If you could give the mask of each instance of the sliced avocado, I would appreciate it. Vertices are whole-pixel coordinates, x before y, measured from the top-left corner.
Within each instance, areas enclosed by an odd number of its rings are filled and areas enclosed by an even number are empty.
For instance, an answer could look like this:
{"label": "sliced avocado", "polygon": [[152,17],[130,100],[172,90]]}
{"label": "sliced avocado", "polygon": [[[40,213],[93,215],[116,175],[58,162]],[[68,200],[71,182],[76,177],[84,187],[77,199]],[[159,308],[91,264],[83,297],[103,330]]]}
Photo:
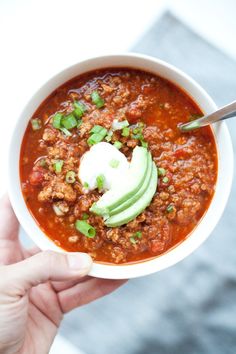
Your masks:
{"label": "sliced avocado", "polygon": [[149,185],[146,191],[140,199],[127,209],[117,214],[110,217],[105,221],[105,225],[109,227],[117,227],[127,223],[131,221],[135,218],[150,204],[153,197],[155,193],[157,186],[157,170],[156,166],[153,161],[152,173]]}
{"label": "sliced avocado", "polygon": [[137,146],[133,151],[133,153],[128,173],[124,177],[124,179],[117,182],[115,186],[114,184],[111,189],[105,193],[103,195],[98,201],[99,202],[94,203],[90,209],[90,211],[102,216],[109,215],[110,211],[115,208],[134,195],[141,187],[145,179],[147,173],[148,161],[148,153],[147,149],[143,147]]}
{"label": "sliced avocado", "polygon": [[126,209],[130,206],[134,204],[138,199],[140,199],[145,192],[149,184],[152,173],[152,157],[150,151],[148,154],[148,165],[145,179],[142,185],[138,191],[132,196],[117,207],[111,210],[109,214],[111,216],[117,214],[122,211]]}

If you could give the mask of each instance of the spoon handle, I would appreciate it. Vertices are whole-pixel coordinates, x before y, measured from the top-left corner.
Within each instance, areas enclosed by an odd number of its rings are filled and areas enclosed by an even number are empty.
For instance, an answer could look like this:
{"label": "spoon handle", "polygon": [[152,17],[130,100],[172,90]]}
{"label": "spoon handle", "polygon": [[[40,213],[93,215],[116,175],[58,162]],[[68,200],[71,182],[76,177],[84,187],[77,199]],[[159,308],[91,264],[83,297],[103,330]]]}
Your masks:
{"label": "spoon handle", "polygon": [[201,118],[195,120],[188,123],[182,124],[179,127],[180,130],[184,132],[196,129],[213,123],[219,121],[230,118],[236,116],[236,101],[235,101],[231,103],[227,105],[226,105],[214,112]]}

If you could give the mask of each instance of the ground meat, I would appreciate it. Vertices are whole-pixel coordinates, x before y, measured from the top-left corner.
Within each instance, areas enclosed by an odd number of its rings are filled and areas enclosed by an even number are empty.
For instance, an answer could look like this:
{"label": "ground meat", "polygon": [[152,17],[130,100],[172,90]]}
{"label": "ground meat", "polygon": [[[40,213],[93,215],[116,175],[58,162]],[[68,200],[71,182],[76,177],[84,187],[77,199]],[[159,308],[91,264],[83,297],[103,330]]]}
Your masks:
{"label": "ground meat", "polygon": [[113,260],[115,263],[119,263],[125,260],[126,258],[126,253],[123,248],[119,247],[114,247],[111,251],[111,258],[112,256]]}
{"label": "ground meat", "polygon": [[117,243],[120,237],[120,229],[118,228],[112,228],[108,230],[106,234],[107,239],[112,241],[116,243],[116,241]]}
{"label": "ground meat", "polygon": [[92,194],[85,194],[78,197],[77,202],[74,208],[74,214],[76,217],[80,217],[82,212],[88,212],[90,207],[92,206],[93,202],[95,202],[97,198]]}
{"label": "ground meat", "polygon": [[136,139],[129,139],[127,142],[127,146],[130,148],[135,148],[138,144],[138,140]]}
{"label": "ground meat", "polygon": [[45,128],[43,135],[43,140],[49,143],[54,143],[57,139],[58,132],[57,131],[50,128]]}
{"label": "ground meat", "polygon": [[148,99],[145,99],[143,95],[139,95],[136,100],[131,103],[126,112],[127,115],[130,120],[131,124],[132,123],[138,119],[141,118],[142,115],[145,110],[149,105],[150,103]]}
{"label": "ground meat", "polygon": [[68,206],[67,202],[64,201],[61,201],[53,203],[53,209],[57,216],[63,216],[68,213],[69,209],[69,204]]}
{"label": "ground meat", "polygon": [[[183,135],[178,128],[178,124],[189,121],[190,115],[202,113],[185,93],[166,81],[147,73],[129,69],[108,69],[104,71],[98,71],[76,78],[60,87],[46,99],[34,116],[42,120],[42,128],[33,132],[30,123],[26,131],[21,152],[21,174],[22,190],[29,209],[44,230],[55,243],[69,251],[78,251],[87,252],[96,260],[119,264],[120,263],[138,261],[161,254],[183,241],[197,224],[208,207],[214,192],[217,174],[217,155],[213,136],[209,126]],[[126,225],[114,228],[105,227],[103,218],[90,212],[90,206],[102,196],[97,190],[89,191],[82,186],[78,178],[78,170],[81,156],[90,148],[87,141],[93,126],[98,124],[110,131],[114,119],[119,121],[128,120],[130,127],[129,137],[123,136],[122,130],[114,131],[110,144],[120,140],[122,144],[121,151],[130,162],[134,148],[142,143],[141,138],[134,139],[133,130],[139,123],[143,123],[142,134],[159,172],[157,189],[150,205],[137,217]],[[78,122],[78,127],[70,129],[70,136],[53,127],[51,118],[55,113],[70,114],[74,109],[74,100],[86,105],[86,109]],[[96,231],[94,237],[88,237],[77,230],[75,226],[76,220],[83,220],[91,225]],[[95,89],[104,101],[104,105],[100,109],[91,101],[91,94]],[[66,183],[66,175],[69,170],[75,172],[75,181]],[[61,169],[56,171],[55,164],[61,159]]]}
{"label": "ground meat", "polygon": [[38,196],[38,200],[42,202],[47,202],[58,199],[60,200],[64,200],[70,202],[74,202],[76,199],[76,193],[72,186],[64,182],[63,182],[56,177],[55,177],[48,183],[44,187],[39,193]]}
{"label": "ground meat", "polygon": [[93,125],[91,122],[87,121],[84,122],[83,121],[80,127],[80,135],[81,137],[88,136],[91,129],[92,129]]}

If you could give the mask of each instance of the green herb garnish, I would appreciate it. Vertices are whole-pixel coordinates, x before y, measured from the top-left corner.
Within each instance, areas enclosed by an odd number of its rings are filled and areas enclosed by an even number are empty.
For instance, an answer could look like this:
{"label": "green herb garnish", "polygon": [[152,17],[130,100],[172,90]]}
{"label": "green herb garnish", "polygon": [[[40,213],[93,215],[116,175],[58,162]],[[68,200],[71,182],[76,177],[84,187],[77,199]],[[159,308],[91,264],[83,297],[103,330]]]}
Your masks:
{"label": "green herb garnish", "polygon": [[118,149],[119,149],[124,145],[119,141],[115,141],[113,145]]}
{"label": "green herb garnish", "polygon": [[104,175],[100,174],[102,175],[100,175],[96,177],[97,186],[100,192],[102,190],[105,182],[105,178]]}
{"label": "green herb garnish", "polygon": [[42,125],[42,123],[40,119],[38,118],[33,118],[35,119],[31,119],[32,130],[33,129],[35,131],[41,129]]}
{"label": "green herb garnish", "polygon": [[166,210],[169,214],[170,213],[174,211],[174,206],[171,204],[167,206]]}
{"label": "green herb garnish", "polygon": [[106,137],[105,138],[106,141],[109,142],[110,142],[113,134],[114,133],[110,130],[109,130]]}
{"label": "green herb garnish", "polygon": [[130,132],[130,128],[126,127],[125,126],[122,130],[122,136],[127,137],[128,137]]}
{"label": "green herb garnish", "polygon": [[102,141],[105,137],[107,133],[107,129],[99,125],[95,125],[90,131],[91,136],[89,137],[87,141],[88,145],[93,145],[98,143]]}
{"label": "green herb garnish", "polygon": [[87,220],[89,218],[89,214],[85,213],[82,214],[82,219],[85,220]]}
{"label": "green herb garnish", "polygon": [[86,182],[84,182],[83,186],[85,189],[89,189],[89,184]]}
{"label": "green herb garnish", "polygon": [[166,174],[166,170],[163,168],[158,168],[158,176],[165,176]]}
{"label": "green herb garnish", "polygon": [[73,171],[68,171],[66,174],[66,178],[65,178],[67,183],[73,184],[76,180],[75,175],[76,177],[76,173]]}
{"label": "green herb garnish", "polygon": [[92,102],[98,107],[96,108],[100,108],[103,107],[105,103],[103,99],[102,99],[97,91],[93,91],[91,95]]}
{"label": "green herb garnish", "polygon": [[119,161],[115,159],[112,159],[109,163],[109,165],[113,168],[117,168],[119,165]]}
{"label": "green herb garnish", "polygon": [[77,125],[78,124],[76,119],[72,113],[68,115],[61,118],[61,123],[62,127],[66,128],[68,130],[75,128]]}
{"label": "green herb garnish", "polygon": [[148,143],[146,141],[142,140],[141,139],[141,143],[142,147],[147,148],[148,147]]}
{"label": "green herb garnish", "polygon": [[94,238],[96,234],[96,231],[94,227],[93,227],[85,221],[83,220],[76,220],[75,225],[75,227],[78,231],[84,235],[89,238]]}
{"label": "green herb garnish", "polygon": [[139,238],[139,239],[142,238],[142,232],[141,231],[137,231],[133,236]]}
{"label": "green herb garnish", "polygon": [[84,113],[87,109],[86,105],[79,101],[75,101],[73,104],[73,105],[75,109],[74,108],[73,114],[77,117],[75,118],[80,118],[82,117]]}
{"label": "green herb garnish", "polygon": [[63,116],[64,115],[60,113],[56,113],[53,117],[52,122],[53,127],[57,129],[60,129],[61,125],[61,120]]}
{"label": "green herb garnish", "polygon": [[169,178],[165,176],[164,178],[163,176],[163,180],[162,178],[163,183],[168,183],[169,182]]}
{"label": "green herb garnish", "polygon": [[57,160],[53,165],[54,170],[56,173],[60,173],[62,170],[62,169],[64,162],[63,160]]}
{"label": "green herb garnish", "polygon": [[61,127],[60,130],[61,131],[63,132],[65,136],[70,137],[68,136],[72,136],[72,133],[67,129],[63,127]]}

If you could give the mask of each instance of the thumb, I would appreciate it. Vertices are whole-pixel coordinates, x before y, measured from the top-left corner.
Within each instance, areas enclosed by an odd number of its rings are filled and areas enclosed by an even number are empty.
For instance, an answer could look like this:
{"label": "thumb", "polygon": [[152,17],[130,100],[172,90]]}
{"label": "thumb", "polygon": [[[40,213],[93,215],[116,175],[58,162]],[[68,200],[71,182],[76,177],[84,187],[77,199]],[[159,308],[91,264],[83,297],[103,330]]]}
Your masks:
{"label": "thumb", "polygon": [[17,292],[17,295],[23,295],[26,291],[32,287],[50,280],[57,281],[61,281],[79,278],[86,275],[92,267],[92,259],[88,254],[82,253],[70,253],[66,254],[49,251],[44,251],[13,265],[5,266],[0,269],[0,286],[7,291],[14,288]]}

